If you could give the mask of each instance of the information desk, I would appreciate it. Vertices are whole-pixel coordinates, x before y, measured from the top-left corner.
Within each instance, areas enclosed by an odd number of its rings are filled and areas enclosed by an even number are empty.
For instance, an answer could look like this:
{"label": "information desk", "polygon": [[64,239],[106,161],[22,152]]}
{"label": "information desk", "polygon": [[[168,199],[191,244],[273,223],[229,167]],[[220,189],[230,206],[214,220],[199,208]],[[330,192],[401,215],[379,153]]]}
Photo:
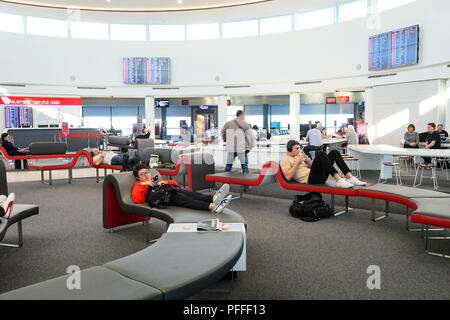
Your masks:
{"label": "information desk", "polygon": [[[246,232],[245,227],[243,223],[222,223],[222,231],[197,231],[197,223],[173,223],[169,225],[167,232],[241,232],[243,235],[243,239],[244,241],[242,253],[239,259],[231,270],[232,271],[246,271]],[[220,215],[217,216],[220,217]]]}
{"label": "information desk", "polygon": [[403,148],[387,145],[379,144],[381,145],[348,145],[347,153],[351,156],[359,159],[361,170],[382,170],[382,178],[392,178],[392,167],[383,166],[383,162],[393,162],[393,156],[413,156],[437,158],[443,158],[447,157],[450,158],[450,149],[425,149]]}

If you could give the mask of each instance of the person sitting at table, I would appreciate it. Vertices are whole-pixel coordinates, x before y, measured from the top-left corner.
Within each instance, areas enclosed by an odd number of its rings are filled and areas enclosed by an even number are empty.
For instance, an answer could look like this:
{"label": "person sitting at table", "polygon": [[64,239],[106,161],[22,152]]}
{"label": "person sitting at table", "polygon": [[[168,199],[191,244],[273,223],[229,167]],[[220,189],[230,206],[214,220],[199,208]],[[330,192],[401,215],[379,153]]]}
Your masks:
{"label": "person sitting at table", "polygon": [[[437,131],[435,131],[436,126],[435,123],[428,123],[427,126],[427,131],[428,133],[425,139],[426,144],[424,148],[427,149],[440,149],[441,147],[441,141],[440,136]],[[431,163],[431,158],[429,157],[423,157],[424,161],[426,164]]]}
{"label": "person sitting at table", "polygon": [[440,136],[442,142],[446,141],[448,139],[449,135],[447,131],[443,130],[443,124],[438,124],[437,127],[437,131]]}
{"label": "person sitting at table", "polygon": [[132,200],[136,203],[147,203],[152,207],[159,205],[170,205],[183,207],[198,210],[209,210],[213,213],[221,213],[225,207],[229,205],[231,201],[232,195],[228,195],[229,189],[229,184],[224,184],[213,196],[197,192],[179,189],[177,181],[158,179],[158,176],[152,177],[149,168],[144,164],[138,164],[133,168],[133,173],[137,181],[135,183],[132,190]]}
{"label": "person sitting at table", "polygon": [[268,132],[267,128],[263,128],[261,132],[258,137],[258,141],[272,141],[272,136],[270,132]]}
{"label": "person sitting at table", "polygon": [[[289,140],[287,144],[287,154],[280,162],[280,166],[283,174],[287,181],[293,180],[300,183],[317,184],[326,184],[332,187],[349,188],[355,186],[362,186],[367,184],[353,176],[338,150],[332,150],[327,154],[321,150],[317,151],[315,159],[313,160],[306,156],[302,156],[299,142],[295,140]],[[339,176],[338,171],[333,167],[335,162],[344,175],[345,179]]]}
{"label": "person sitting at table", "polygon": [[404,143],[404,148],[419,148],[419,134],[415,131],[415,127],[412,123],[408,125],[407,132],[405,132],[404,137],[405,142]]}
{"label": "person sitting at table", "polygon": [[130,158],[128,154],[119,155],[111,151],[100,152],[98,148],[92,148],[91,153],[95,165],[98,166],[102,164],[109,165],[120,165],[123,167],[121,171],[131,171],[132,169],[131,167],[136,165],[139,161],[137,157],[132,157]]}
{"label": "person sitting at table", "polygon": [[358,136],[353,125],[348,125],[347,136],[347,144],[350,145],[357,145],[358,143]]}
{"label": "person sitting at table", "polygon": [[[10,137],[8,133],[2,133],[1,138],[1,144],[9,156],[21,156],[30,154],[29,150],[28,148],[22,149],[20,149],[13,144],[10,140]],[[22,169],[21,166],[21,160],[15,160],[15,169]],[[26,159],[23,159],[24,168],[28,167]]]}
{"label": "person sitting at table", "polygon": [[315,151],[322,150],[322,146],[323,146],[322,140],[330,138],[330,136],[328,135],[324,136],[321,131],[322,125],[320,122],[318,125],[314,124],[311,125],[311,129],[307,132],[306,138],[306,142],[308,142],[307,146],[303,148],[304,153],[310,158],[312,158],[310,151]]}

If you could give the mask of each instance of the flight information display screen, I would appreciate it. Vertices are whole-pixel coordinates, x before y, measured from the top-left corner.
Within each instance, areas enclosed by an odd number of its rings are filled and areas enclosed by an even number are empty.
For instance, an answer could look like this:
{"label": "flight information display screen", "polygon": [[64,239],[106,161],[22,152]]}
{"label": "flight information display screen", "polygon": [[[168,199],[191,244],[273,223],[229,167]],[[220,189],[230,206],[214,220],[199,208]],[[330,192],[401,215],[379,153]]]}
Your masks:
{"label": "flight information display screen", "polygon": [[409,65],[418,63],[419,37],[419,26],[417,25],[412,26],[369,37],[369,60],[368,67],[369,71],[385,69]]}
{"label": "flight information display screen", "polygon": [[127,84],[170,84],[170,58],[166,57],[157,57],[153,58],[141,57],[128,57],[123,59],[123,82]]}
{"label": "flight information display screen", "polygon": [[32,127],[33,123],[33,118],[32,107],[5,106],[5,128],[9,128]]}

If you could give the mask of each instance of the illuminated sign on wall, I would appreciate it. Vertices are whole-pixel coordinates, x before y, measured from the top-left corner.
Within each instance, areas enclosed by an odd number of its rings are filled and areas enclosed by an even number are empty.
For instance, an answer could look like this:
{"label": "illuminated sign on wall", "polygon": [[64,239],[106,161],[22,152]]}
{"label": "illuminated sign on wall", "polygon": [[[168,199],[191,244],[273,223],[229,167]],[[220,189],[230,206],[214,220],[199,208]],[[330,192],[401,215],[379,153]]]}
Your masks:
{"label": "illuminated sign on wall", "polygon": [[52,106],[56,105],[67,106],[82,106],[81,98],[71,98],[49,97],[26,97],[0,96],[0,105],[11,106],[15,105],[40,106]]}

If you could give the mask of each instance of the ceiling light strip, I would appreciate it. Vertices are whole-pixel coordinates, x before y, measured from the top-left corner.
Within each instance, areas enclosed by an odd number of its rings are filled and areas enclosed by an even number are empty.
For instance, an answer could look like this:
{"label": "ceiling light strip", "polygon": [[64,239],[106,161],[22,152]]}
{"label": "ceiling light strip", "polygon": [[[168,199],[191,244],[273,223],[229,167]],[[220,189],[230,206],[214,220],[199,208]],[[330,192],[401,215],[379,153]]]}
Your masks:
{"label": "ceiling light strip", "polygon": [[186,7],[184,8],[143,8],[129,9],[111,8],[89,7],[83,7],[72,5],[72,6],[43,3],[31,2],[27,1],[11,0],[0,0],[0,2],[12,4],[31,6],[36,7],[40,7],[54,9],[62,9],[66,10],[69,9],[85,11],[117,12],[131,13],[133,12],[140,13],[163,12],[170,12],[189,11],[202,10],[217,9],[234,7],[247,5],[258,4],[274,1],[272,0],[260,0],[238,1],[234,3],[209,6]]}

